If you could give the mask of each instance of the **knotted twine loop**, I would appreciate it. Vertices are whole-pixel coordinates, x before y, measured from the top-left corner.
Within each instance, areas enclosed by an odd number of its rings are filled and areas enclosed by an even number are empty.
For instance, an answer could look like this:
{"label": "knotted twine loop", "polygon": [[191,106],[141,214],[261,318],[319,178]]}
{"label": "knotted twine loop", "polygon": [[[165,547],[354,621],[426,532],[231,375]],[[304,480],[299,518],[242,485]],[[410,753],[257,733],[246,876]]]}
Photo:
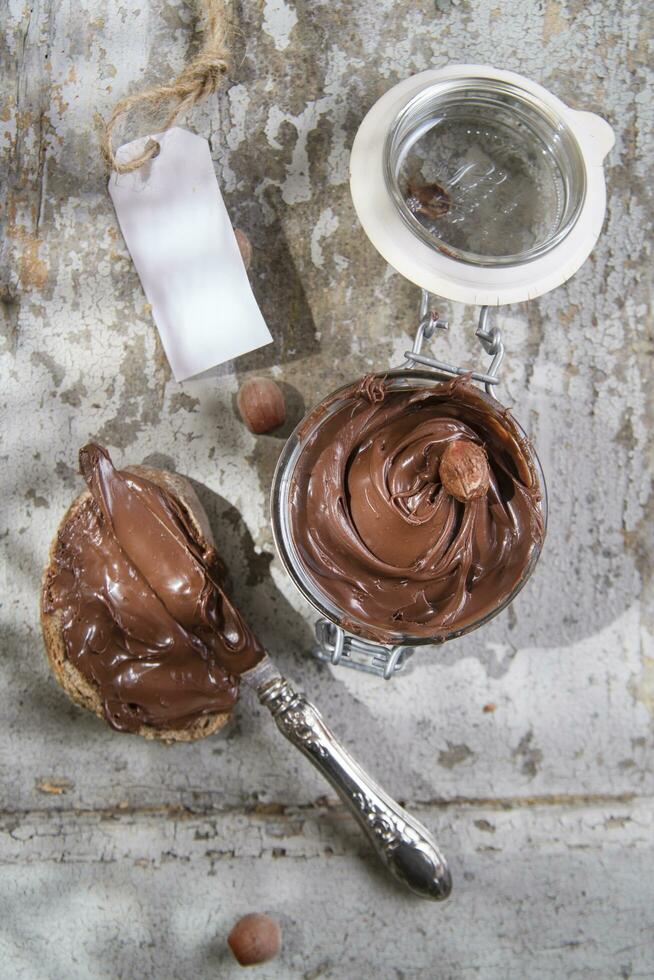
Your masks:
{"label": "knotted twine loop", "polygon": [[147,141],[141,153],[134,158],[124,162],[117,161],[112,145],[112,136],[117,123],[137,106],[149,105],[156,112],[172,101],[173,107],[158,130],[164,131],[169,128],[182,114],[216,90],[229,69],[230,61],[227,41],[229,24],[223,0],[199,0],[205,16],[204,39],[201,49],[175,80],[124,98],[118,102],[109,120],[104,125],[101,137],[101,150],[103,158],[109,169],[121,173],[133,172],[160,153],[159,143],[152,138]]}

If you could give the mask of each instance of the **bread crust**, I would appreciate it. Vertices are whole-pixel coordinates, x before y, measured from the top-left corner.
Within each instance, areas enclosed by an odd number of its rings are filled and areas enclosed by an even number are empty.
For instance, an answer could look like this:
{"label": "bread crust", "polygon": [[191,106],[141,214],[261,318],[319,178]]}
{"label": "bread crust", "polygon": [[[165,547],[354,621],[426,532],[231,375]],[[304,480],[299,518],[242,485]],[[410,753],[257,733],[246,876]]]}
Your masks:
{"label": "bread crust", "polygon": [[[51,542],[48,561],[44,570],[40,599],[41,621],[46,657],[55,679],[74,703],[94,713],[106,722],[102,702],[97,687],[84,676],[69,660],[66,653],[62,627],[63,613],[60,609],[49,613],[44,609],[49,595],[50,581],[56,570],[55,555],[60,532],[67,524],[92,497],[87,488],[72,503],[64,515]],[[202,546],[207,547],[214,545],[213,538],[206,514],[189,481],[179,475],[142,465],[134,465],[125,469],[156,484],[176,498],[185,510]],[[221,731],[231,716],[231,712],[214,712],[200,717],[187,728],[181,730],[156,728],[145,723],[133,733],[148,739],[154,739],[167,743],[195,741]]]}

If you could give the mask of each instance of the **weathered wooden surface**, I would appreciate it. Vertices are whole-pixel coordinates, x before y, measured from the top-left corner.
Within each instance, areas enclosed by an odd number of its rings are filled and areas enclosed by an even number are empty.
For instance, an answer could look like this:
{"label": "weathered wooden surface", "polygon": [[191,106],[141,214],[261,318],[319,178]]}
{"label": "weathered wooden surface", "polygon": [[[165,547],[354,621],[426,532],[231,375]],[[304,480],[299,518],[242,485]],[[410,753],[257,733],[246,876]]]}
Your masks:
{"label": "weathered wooden surface", "polygon": [[634,887],[651,855],[654,821],[650,802],[572,803],[502,807],[484,805],[417,808],[421,819],[448,839],[458,886],[456,896],[444,907],[413,901],[378,871],[375,860],[363,851],[360,836],[339,811],[290,808],[284,813],[219,813],[197,817],[168,813],[24,814],[3,819],[0,829],[8,831],[4,857],[11,862],[4,925],[11,942],[0,941],[0,955],[10,956],[16,977],[88,975],[107,977],[236,977],[241,974],[223,942],[235,918],[255,907],[275,910],[286,936],[282,960],[254,973],[264,978],[408,978],[501,977],[510,980],[549,977],[651,977],[651,908]]}
{"label": "weathered wooden surface", "polygon": [[[647,4],[547,0],[515,6],[486,2],[242,2],[232,84],[188,121],[209,138],[230,213],[255,244],[252,282],[277,343],[197,381],[174,384],[106,193],[92,121],[122,94],[175,71],[194,42],[191,9],[182,3],[21,2],[3,7],[2,183],[2,545],[3,549],[0,815],[0,975],[26,978],[238,975],[224,957],[224,937],[237,915],[260,907],[280,916],[287,937],[283,957],[256,975],[271,977],[644,977],[654,975],[654,846],[651,821],[654,684],[651,473],[652,367],[648,227],[651,216],[651,123]],[[386,268],[354,220],[347,184],[348,149],[363,113],[386,88],[409,73],[450,61],[491,63],[530,75],[571,103],[606,115],[618,140],[608,162],[609,209],[601,242],[577,277],[545,298],[500,312],[509,350],[502,395],[535,438],[550,488],[549,541],[533,580],[508,611],[478,633],[416,657],[409,673],[389,684],[308,660],[312,620],[273,556],[266,497],[281,438],[249,436],[234,415],[233,398],[243,376],[265,370],[285,383],[294,418],[319,396],[367,369],[397,362],[416,326],[416,289]],[[423,906],[388,884],[343,813],[320,802],[326,787],[246,695],[227,736],[172,749],[114,735],[69,704],[47,675],[38,627],[38,583],[49,540],[76,487],[76,450],[90,435],[108,443],[119,463],[142,460],[176,468],[196,480],[233,575],[238,601],[285,670],[305,687],[358,757],[435,829],[454,867],[456,894],[445,907]],[[473,311],[442,303],[453,327],[442,343],[450,360],[474,360]]]}

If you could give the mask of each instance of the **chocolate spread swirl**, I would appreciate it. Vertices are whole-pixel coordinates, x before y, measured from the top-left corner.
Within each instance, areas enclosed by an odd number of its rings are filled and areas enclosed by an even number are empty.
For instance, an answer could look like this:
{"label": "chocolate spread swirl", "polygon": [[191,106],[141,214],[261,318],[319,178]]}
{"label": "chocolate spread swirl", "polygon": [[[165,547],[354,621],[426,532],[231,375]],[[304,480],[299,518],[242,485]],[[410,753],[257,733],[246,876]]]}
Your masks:
{"label": "chocolate spread swirl", "polygon": [[[509,412],[464,378],[426,387],[398,387],[374,375],[363,379],[319,406],[302,428],[306,439],[291,480],[290,499],[291,532],[300,561],[318,590],[340,610],[344,628],[385,643],[404,637],[429,638],[436,642],[463,631],[500,607],[515,591],[539,549],[545,532],[533,452]],[[489,463],[489,487],[481,498],[461,502],[449,494],[439,480],[439,463],[447,445],[465,439],[483,447]]]}
{"label": "chocolate spread swirl", "polygon": [[213,547],[203,547],[186,510],[177,498],[138,474],[116,471],[106,450],[92,443],[80,451],[80,466],[91,495],[59,531],[53,569],[45,590],[45,611],[63,610],[62,635],[69,660],[100,692],[107,721],[117,730],[136,731],[143,724],[166,729],[184,729],[204,714],[231,710],[238,697],[236,676],[255,664],[263,655],[262,648],[224,592],[224,569]]}

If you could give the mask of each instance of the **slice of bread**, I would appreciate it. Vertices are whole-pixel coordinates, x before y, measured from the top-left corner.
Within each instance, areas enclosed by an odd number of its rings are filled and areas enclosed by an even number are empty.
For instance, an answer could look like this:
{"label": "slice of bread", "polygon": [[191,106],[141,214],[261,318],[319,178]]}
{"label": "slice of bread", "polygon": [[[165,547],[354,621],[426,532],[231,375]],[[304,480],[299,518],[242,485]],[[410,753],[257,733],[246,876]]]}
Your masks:
{"label": "slice of bread", "polygon": [[[60,531],[82,508],[90,504],[91,496],[88,488],[75,499],[64,515],[50,547],[49,559],[44,572],[41,595],[41,621],[46,655],[55,678],[69,697],[78,705],[91,711],[106,721],[98,689],[70,661],[67,656],[62,631],[63,611],[46,612],[45,608],[49,593],[51,579],[55,572],[54,557]],[[136,464],[126,469],[156,484],[176,498],[187,513],[202,547],[214,546],[213,537],[206,514],[189,481],[179,475]],[[202,716],[185,729],[163,729],[144,724],[134,733],[149,739],[157,739],[167,743],[193,741],[218,732],[230,719],[230,712],[216,712]]]}

